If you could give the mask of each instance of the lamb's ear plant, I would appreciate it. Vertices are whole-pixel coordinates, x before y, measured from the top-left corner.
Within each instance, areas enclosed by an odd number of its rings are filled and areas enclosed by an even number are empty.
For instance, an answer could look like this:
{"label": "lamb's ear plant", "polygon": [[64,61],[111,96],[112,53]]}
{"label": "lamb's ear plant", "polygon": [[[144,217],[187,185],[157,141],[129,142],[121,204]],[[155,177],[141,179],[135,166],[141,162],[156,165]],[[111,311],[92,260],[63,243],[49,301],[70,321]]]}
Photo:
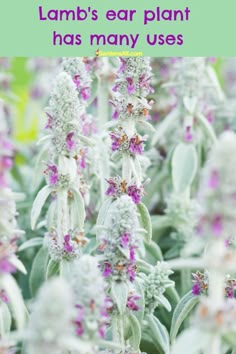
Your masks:
{"label": "lamb's ear plant", "polygon": [[56,262],[60,262],[60,271],[63,272],[63,261],[67,261],[73,259],[79,255],[80,251],[80,247],[84,241],[84,226],[85,214],[84,201],[80,189],[80,180],[77,173],[77,161],[80,157],[81,142],[80,135],[81,131],[80,112],[80,104],[78,98],[76,87],[71,77],[66,72],[61,72],[57,77],[54,84],[54,88],[46,112],[48,118],[48,122],[46,127],[49,133],[39,141],[42,145],[43,153],[46,157],[44,175],[45,173],[46,184],[39,192],[33,204],[31,215],[31,224],[33,229],[35,228],[43,206],[50,196],[51,201],[47,216],[46,224],[47,232],[45,239],[44,246],[48,248],[51,261],[48,265],[49,269]]}
{"label": "lamb's ear plant", "polygon": [[[199,204],[194,198],[198,184],[198,178],[200,169],[204,164],[207,158],[208,152],[217,140],[214,130],[212,116],[214,111],[224,99],[224,94],[223,94],[213,69],[206,58],[182,58],[176,62],[175,74],[170,75],[171,81],[164,83],[163,86],[167,88],[171,87],[176,98],[176,103],[170,112],[157,127],[156,132],[153,137],[152,143],[166,146],[167,157],[163,169],[166,173],[166,181],[163,180],[162,189],[167,187],[172,188],[172,192],[165,191],[165,200],[164,215],[158,216],[154,216],[152,220],[155,226],[155,230],[162,229],[164,234],[169,233],[168,237],[176,241],[172,248],[167,251],[166,258],[187,257],[194,248],[194,245],[190,251],[186,244],[194,235],[199,209]],[[190,271],[181,271],[182,295],[190,288],[191,284]],[[166,145],[167,140],[170,147]]]}
{"label": "lamb's ear plant", "polygon": [[[139,351],[142,337],[142,329],[145,311],[145,285],[142,289],[141,279],[137,277],[139,260],[145,257],[145,245],[151,244],[152,228],[148,210],[141,200],[144,193],[145,177],[142,167],[142,156],[147,135],[142,136],[137,133],[136,126],[153,132],[152,125],[148,122],[151,106],[146,97],[153,90],[150,86],[151,70],[148,58],[121,58],[116,80],[113,89],[114,94],[112,99],[113,111],[113,118],[117,123],[117,127],[110,134],[111,140],[112,160],[121,160],[121,175],[107,179],[108,187],[106,193],[109,198],[105,200],[101,208],[97,221],[98,250],[100,254],[102,272],[108,283],[108,293],[114,304],[111,317],[112,335],[114,341],[120,343],[124,351],[129,350]],[[153,336],[161,332],[160,328],[155,330]],[[167,335],[166,342],[170,341]],[[144,268],[147,263],[143,262]]]}
{"label": "lamb's ear plant", "polygon": [[[220,137],[218,142],[212,151],[209,160],[204,169],[200,185],[199,198],[201,202],[202,209],[200,214],[199,225],[197,231],[197,237],[201,239],[202,246],[205,250],[201,259],[201,265],[207,269],[207,273],[197,272],[194,276],[194,284],[192,290],[192,294],[189,298],[177,311],[180,316],[190,305],[191,297],[197,297],[199,302],[194,320],[194,327],[191,327],[181,334],[173,348],[173,353],[182,353],[184,340],[186,346],[186,336],[193,344],[191,347],[191,353],[197,353],[200,351],[211,354],[222,354],[224,346],[228,350],[235,350],[235,344],[234,338],[235,334],[235,306],[236,302],[234,295],[235,279],[230,278],[230,274],[234,275],[235,249],[233,236],[235,223],[235,216],[233,211],[235,207],[235,187],[234,174],[235,158],[234,153],[236,146],[236,137],[234,133],[230,132],[225,132]],[[176,326],[179,317],[174,317],[173,326]]]}
{"label": "lamb's ear plant", "polygon": [[[233,132],[236,113],[234,101],[235,76],[230,83],[225,78],[223,60],[214,62],[212,58],[164,58],[122,57],[118,60],[111,58],[43,58],[21,59],[19,66],[31,65],[31,74],[27,74],[27,82],[20,92],[18,77],[11,87],[12,73],[17,74],[19,60],[14,58],[12,71],[9,59],[0,58],[0,336],[0,354],[35,354],[39,353],[72,354],[236,354],[236,314],[235,237],[235,205],[236,201],[235,164],[236,136]],[[36,134],[43,120],[34,126],[36,117],[32,119],[32,109],[47,120],[37,145],[32,140],[27,146],[28,135],[17,131],[13,122],[28,122]],[[28,156],[37,155],[34,178],[30,187],[25,191],[34,161],[29,163]],[[26,192],[26,200],[18,203],[19,194],[12,191]],[[224,60],[230,64],[230,73],[236,73],[231,60]],[[23,252],[23,264],[18,257],[17,251]],[[29,229],[30,213],[33,232]],[[50,98],[45,110],[45,102],[50,93]],[[12,99],[19,92],[19,100]],[[13,120],[11,112],[17,113]]]}
{"label": "lamb's ear plant", "polygon": [[16,201],[22,198],[22,195],[13,192],[10,187],[10,170],[13,164],[14,147],[10,139],[8,124],[2,111],[4,102],[0,101],[0,216],[1,214],[0,223],[0,337],[2,341],[8,342],[9,337],[13,322],[14,321],[16,330],[22,331],[24,327],[26,319],[26,311],[21,291],[13,275],[18,270],[26,274],[26,270],[23,264],[18,258],[16,254],[18,249],[18,243],[20,235],[24,232],[18,228],[17,221],[17,216]]}

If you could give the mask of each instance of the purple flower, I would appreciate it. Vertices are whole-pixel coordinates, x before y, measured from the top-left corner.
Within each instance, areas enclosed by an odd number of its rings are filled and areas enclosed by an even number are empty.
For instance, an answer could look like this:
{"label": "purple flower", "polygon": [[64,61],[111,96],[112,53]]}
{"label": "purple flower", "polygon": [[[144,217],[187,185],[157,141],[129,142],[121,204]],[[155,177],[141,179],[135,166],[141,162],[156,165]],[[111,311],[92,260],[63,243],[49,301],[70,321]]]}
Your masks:
{"label": "purple flower", "polygon": [[79,321],[75,321],[76,329],[76,333],[78,336],[82,336],[84,332],[82,323]]}
{"label": "purple flower", "polygon": [[89,87],[85,87],[81,89],[81,96],[84,101],[87,101],[90,97],[90,89]]}
{"label": "purple flower", "polygon": [[75,306],[77,310],[77,314],[76,318],[74,322],[76,327],[76,334],[79,336],[83,336],[81,335],[85,332],[84,331],[83,327],[82,322],[84,318],[84,310],[82,306],[81,305],[77,305]]}
{"label": "purple flower", "polygon": [[78,90],[80,87],[81,82],[80,79],[80,75],[75,75],[73,81],[75,84]]}
{"label": "purple flower", "polygon": [[116,134],[115,132],[111,132],[110,135],[112,142],[112,151],[120,150],[119,149],[121,144],[120,143],[120,139]]}
{"label": "purple flower", "polygon": [[5,258],[0,259],[0,272],[5,273],[14,273],[16,270],[15,266],[5,257]]}
{"label": "purple flower", "polygon": [[130,265],[129,267],[128,265],[127,271],[129,276],[129,280],[132,282],[134,281],[136,276],[135,267],[134,265]]}
{"label": "purple flower", "polygon": [[132,199],[135,204],[139,204],[141,200],[141,189],[139,188],[135,185],[130,185],[129,187],[128,185],[127,193]]}
{"label": "purple flower", "polygon": [[198,296],[196,295],[200,295],[201,291],[201,288],[199,283],[198,282],[194,284],[192,288],[192,294]]}
{"label": "purple flower", "polygon": [[209,123],[213,123],[214,121],[214,115],[212,111],[211,111],[207,113],[206,117],[209,122]]}
{"label": "purple flower", "polygon": [[130,248],[130,261],[132,261],[132,262],[136,260],[135,253],[135,249],[138,247],[132,246]]}
{"label": "purple flower", "polygon": [[129,243],[130,238],[130,234],[126,232],[121,236],[121,245],[123,248],[127,248]]}
{"label": "purple flower", "polygon": [[129,297],[128,295],[127,304],[128,305],[126,305],[129,310],[133,311],[137,311],[141,308],[137,305],[136,300],[137,302],[140,298],[140,296],[138,295],[130,295]]}
{"label": "purple flower", "polygon": [[130,140],[130,145],[129,149],[130,151],[133,155],[136,154],[140,154],[140,156],[143,152],[143,144],[144,140],[140,140],[139,136],[137,135],[133,137]]}
{"label": "purple flower", "polygon": [[56,165],[49,165],[48,163],[48,166],[46,170],[45,171],[46,175],[48,175],[49,179],[49,184],[54,186],[58,183],[59,177],[58,170]]}
{"label": "purple flower", "polygon": [[227,288],[226,291],[227,297],[230,298],[234,298],[234,289],[232,288]]}
{"label": "purple flower", "polygon": [[85,149],[81,149],[80,152],[80,158],[79,165],[81,169],[85,169],[86,167],[86,151]]}
{"label": "purple flower", "polygon": [[117,188],[115,181],[111,179],[107,180],[106,181],[108,182],[109,186],[106,192],[104,193],[109,196],[114,196],[116,192],[116,186]]}
{"label": "purple flower", "polygon": [[149,91],[147,92],[149,92],[153,93],[154,91],[152,87],[151,88],[149,84],[150,78],[151,77],[146,78],[145,75],[146,74],[142,74],[139,79],[139,83],[140,87],[145,88]]}
{"label": "purple flower", "polygon": [[120,84],[116,84],[112,89],[113,92],[117,92],[119,85]]}
{"label": "purple flower", "polygon": [[72,151],[74,149],[75,145],[75,143],[72,139],[73,135],[74,137],[74,132],[70,132],[69,134],[68,132],[66,139],[66,143],[68,150]]}
{"label": "purple flower", "polygon": [[10,169],[13,165],[13,161],[11,157],[7,156],[3,156],[0,161],[0,167],[1,167],[5,169]]}
{"label": "purple flower", "polygon": [[133,79],[129,77],[126,78],[127,84],[128,95],[129,94],[134,94],[135,92],[135,86],[133,82]]}
{"label": "purple flower", "polygon": [[73,247],[70,243],[70,235],[68,234],[64,236],[64,250],[69,253],[71,253],[73,251]]}
{"label": "purple flower", "polygon": [[187,126],[185,132],[185,139],[187,142],[191,142],[193,138],[193,135],[191,131],[191,127],[189,126]]}
{"label": "purple flower", "polygon": [[104,266],[103,275],[105,277],[109,277],[111,275],[112,271],[112,267],[110,263],[108,262],[104,262]]}
{"label": "purple flower", "polygon": [[214,190],[215,189],[218,187],[219,181],[219,177],[218,172],[214,170],[215,171],[212,171],[208,182],[208,186],[209,188]]}
{"label": "purple flower", "polygon": [[102,324],[101,326],[100,324],[98,331],[99,335],[101,338],[105,338],[106,332],[106,324]]}
{"label": "purple flower", "polygon": [[116,110],[115,109],[112,115],[112,119],[117,119],[119,115],[118,111]]}
{"label": "purple flower", "polygon": [[222,233],[223,229],[222,217],[220,215],[216,215],[218,216],[215,216],[212,222],[212,225],[211,225],[213,233],[217,236],[218,236]]}

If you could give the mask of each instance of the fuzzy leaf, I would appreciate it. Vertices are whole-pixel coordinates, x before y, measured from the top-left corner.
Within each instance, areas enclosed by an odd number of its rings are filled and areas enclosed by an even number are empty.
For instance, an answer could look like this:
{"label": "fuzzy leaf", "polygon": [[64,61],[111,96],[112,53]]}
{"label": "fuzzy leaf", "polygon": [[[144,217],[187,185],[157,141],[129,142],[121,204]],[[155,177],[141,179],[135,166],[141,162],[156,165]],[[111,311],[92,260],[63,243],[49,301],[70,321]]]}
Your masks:
{"label": "fuzzy leaf", "polygon": [[148,322],[150,334],[154,342],[156,341],[157,342],[157,346],[160,346],[164,352],[165,354],[169,354],[170,350],[169,345],[169,336],[167,331],[164,325],[162,325],[160,321],[153,315],[147,315],[146,318]]}
{"label": "fuzzy leaf", "polygon": [[140,326],[142,326],[143,318],[144,318],[145,304],[145,299],[144,294],[143,285],[139,278],[137,276],[134,283],[135,285],[135,289],[136,289],[138,294],[140,297],[141,298],[137,301],[138,307],[139,305],[139,310],[133,313],[138,320],[140,324]]}
{"label": "fuzzy leaf", "polygon": [[147,208],[143,203],[139,203],[137,206],[138,212],[140,215],[140,219],[141,227],[143,227],[147,232],[146,236],[147,242],[151,243],[150,242],[152,238],[152,227],[151,220],[149,212]]}
{"label": "fuzzy leaf", "polygon": [[170,334],[171,342],[173,342],[174,341],[177,334],[181,325],[185,319],[189,314],[196,304],[198,303],[199,299],[198,297],[193,295],[191,290],[190,291],[182,297],[182,298],[176,307],[174,312],[173,314],[171,328]]}
{"label": "fuzzy leaf", "polygon": [[172,305],[172,306],[174,309],[179,302],[180,300],[178,293],[175,288],[174,286],[170,286],[172,287],[168,287],[165,292],[165,295],[168,299]]}
{"label": "fuzzy leaf", "polygon": [[126,307],[128,295],[128,289],[127,285],[123,282],[113,281],[111,287],[111,294],[113,299],[117,305],[120,314],[124,314],[126,310]]}
{"label": "fuzzy leaf", "polygon": [[31,292],[34,297],[42,284],[45,280],[45,277],[47,266],[49,255],[48,257],[48,252],[47,248],[43,247],[38,251],[38,252],[33,262],[32,269],[30,275],[29,283]]}
{"label": "fuzzy leaf", "polygon": [[162,253],[160,247],[153,241],[149,242],[151,243],[145,243],[146,255],[146,260],[150,263],[154,265],[158,262],[156,261],[162,261],[163,259]]}
{"label": "fuzzy leaf", "polygon": [[51,192],[51,191],[50,187],[46,185],[40,190],[35,199],[32,207],[31,216],[31,228],[34,230],[38,219],[41,212],[42,208],[45,203]]}
{"label": "fuzzy leaf", "polygon": [[17,284],[15,279],[10,275],[8,274],[3,275],[5,276],[1,276],[0,282],[0,286],[6,293],[9,300],[9,307],[13,316],[15,320],[16,326],[19,331],[23,330],[25,325],[26,319],[26,310],[21,292]]}
{"label": "fuzzy leaf", "polygon": [[86,218],[85,210],[84,201],[79,190],[73,189],[73,194],[74,198],[73,209],[74,212],[77,217],[78,223],[79,228],[82,230],[84,226],[85,216]]}
{"label": "fuzzy leaf", "polygon": [[188,144],[180,143],[175,149],[172,159],[172,181],[174,189],[176,193],[184,193],[188,187],[189,187],[193,181],[197,171],[198,161],[196,150],[194,146]]}
{"label": "fuzzy leaf", "polygon": [[102,204],[97,217],[97,221],[96,224],[99,225],[99,226],[104,224],[104,221],[108,211],[113,201],[112,198],[107,198],[107,200],[106,198]]}
{"label": "fuzzy leaf", "polygon": [[30,239],[25,242],[19,247],[18,252],[24,251],[25,250],[31,247],[33,247],[42,246],[43,242],[43,238],[41,237],[35,237],[31,239]]}
{"label": "fuzzy leaf", "polygon": [[10,260],[10,263],[18,270],[24,274],[28,274],[27,273],[26,269],[23,263],[18,259],[16,255],[12,255],[9,260]]}
{"label": "fuzzy leaf", "polygon": [[158,298],[158,300],[163,307],[169,312],[171,311],[171,305],[167,298],[163,295],[159,295]]}
{"label": "fuzzy leaf", "polygon": [[2,338],[7,334],[10,332],[11,324],[11,315],[8,306],[3,301],[0,306],[0,334]]}
{"label": "fuzzy leaf", "polygon": [[129,321],[131,329],[132,335],[129,339],[131,346],[134,350],[139,351],[139,348],[141,340],[141,328],[138,319],[132,314],[130,314],[129,317]]}
{"label": "fuzzy leaf", "polygon": [[53,261],[55,260],[50,259],[50,261],[48,263],[46,271],[46,279],[48,279],[54,276],[59,274],[59,262]]}

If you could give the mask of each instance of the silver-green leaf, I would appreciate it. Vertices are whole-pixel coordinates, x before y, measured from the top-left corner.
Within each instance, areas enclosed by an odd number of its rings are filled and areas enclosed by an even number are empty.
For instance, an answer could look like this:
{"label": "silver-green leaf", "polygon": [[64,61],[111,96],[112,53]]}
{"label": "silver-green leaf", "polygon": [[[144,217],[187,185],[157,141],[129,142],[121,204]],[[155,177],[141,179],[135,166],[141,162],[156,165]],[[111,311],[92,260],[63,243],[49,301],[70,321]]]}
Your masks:
{"label": "silver-green leaf", "polygon": [[175,339],[181,325],[185,319],[198,302],[199,298],[198,297],[193,295],[191,290],[190,291],[182,297],[182,298],[176,307],[174,312],[173,314],[171,328],[170,335],[171,341],[172,343]]}
{"label": "silver-green leaf", "polygon": [[189,144],[179,143],[175,149],[172,159],[172,181],[175,193],[184,193],[191,185],[195,177],[197,171],[198,163],[198,159],[196,150],[194,146]]}
{"label": "silver-green leaf", "polygon": [[44,205],[51,192],[51,188],[47,185],[40,190],[35,199],[32,207],[31,216],[31,228],[34,230],[38,219],[41,212],[42,208]]}

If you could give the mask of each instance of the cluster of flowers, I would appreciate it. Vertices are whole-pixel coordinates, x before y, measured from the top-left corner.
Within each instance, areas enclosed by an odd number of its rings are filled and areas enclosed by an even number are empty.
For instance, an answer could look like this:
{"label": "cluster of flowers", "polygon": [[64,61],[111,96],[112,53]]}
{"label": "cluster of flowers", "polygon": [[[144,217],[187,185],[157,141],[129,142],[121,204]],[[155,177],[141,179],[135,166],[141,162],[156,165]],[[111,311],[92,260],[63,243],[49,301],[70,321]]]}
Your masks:
{"label": "cluster of flowers", "polygon": [[91,95],[91,79],[88,71],[85,65],[83,58],[79,58],[77,57],[75,58],[64,58],[62,62],[62,70],[69,74],[76,86],[77,91],[79,96],[81,100],[87,102]]}
{"label": "cluster of flowers", "polygon": [[112,132],[111,131],[110,135],[112,142],[112,151],[117,151],[128,152],[132,155],[139,154],[140,156],[143,152],[144,147],[144,143],[146,139],[146,137],[142,137],[136,133],[133,137],[129,138],[125,132],[122,127],[117,127],[119,128]]}
{"label": "cluster of flowers", "polygon": [[48,118],[48,122],[46,128],[51,130],[52,136],[52,147],[54,147],[56,154],[62,154],[62,155],[75,157],[79,153],[80,145],[78,139],[78,135],[81,130],[79,117],[80,115],[80,107],[75,85],[69,75],[69,74],[63,72],[59,74],[56,80],[53,92],[52,92],[48,107],[46,111]]}
{"label": "cluster of flowers", "polygon": [[84,254],[79,260],[72,272],[71,279],[72,287],[74,291],[76,304],[76,317],[74,321],[77,335],[83,338],[87,341],[93,341],[96,337],[101,338],[105,337],[107,323],[109,322],[108,312],[112,305],[111,299],[107,297],[105,293],[106,286],[97,262],[96,258]]}
{"label": "cluster of flowers", "polygon": [[58,238],[55,229],[54,233],[53,231],[47,234],[46,242],[48,246],[49,251],[51,258],[55,261],[59,261],[63,259],[70,260],[76,258],[80,255],[80,251],[78,246],[83,246],[86,242],[85,238],[82,233],[77,232],[76,234],[75,230],[72,234],[73,235],[68,234],[64,236],[63,243],[62,245],[58,244]]}
{"label": "cluster of flowers", "polygon": [[149,64],[149,58],[120,58],[121,65],[117,73],[118,76],[113,91],[115,94],[111,102],[114,108],[113,115],[113,119],[124,119],[132,117],[136,117],[138,119],[144,118],[145,119],[149,119],[149,109],[152,109],[150,104],[145,97],[149,94],[153,92],[153,90],[150,85],[151,73],[151,68]]}
{"label": "cluster of flowers", "polygon": [[[193,282],[192,293],[197,296],[201,294],[202,295],[207,295],[208,291],[209,283],[208,272],[200,273],[202,272],[197,271],[197,272],[192,274],[193,276]],[[229,298],[234,298],[234,291],[236,287],[236,280],[230,278],[227,274],[225,281],[225,296]]]}
{"label": "cluster of flowers", "polygon": [[202,186],[199,198],[203,206],[201,212],[201,217],[198,229],[199,234],[207,236],[210,235],[227,240],[230,236],[234,234],[235,224],[235,218],[234,211],[236,200],[235,198],[236,194],[236,190],[234,180],[235,167],[234,160],[235,160],[234,155],[230,152],[235,151],[236,145],[235,135],[231,132],[225,132],[221,138],[221,142],[217,144],[212,154],[204,173]]}
{"label": "cluster of flowers", "polygon": [[116,280],[125,281],[128,279],[132,282],[135,278],[136,274],[136,250],[138,247],[139,242],[137,237],[138,227],[138,220],[136,208],[129,196],[122,196],[114,202],[109,210],[109,214],[104,225],[104,231],[101,232],[99,249],[97,250],[102,251],[102,256],[101,267],[104,277],[111,277]]}
{"label": "cluster of flowers", "polygon": [[107,182],[109,186],[105,194],[114,198],[118,198],[123,195],[126,194],[131,197],[132,201],[136,204],[139,204],[144,193],[143,186],[138,187],[137,184],[135,184],[132,180],[129,184],[119,176],[116,177],[108,178]]}

